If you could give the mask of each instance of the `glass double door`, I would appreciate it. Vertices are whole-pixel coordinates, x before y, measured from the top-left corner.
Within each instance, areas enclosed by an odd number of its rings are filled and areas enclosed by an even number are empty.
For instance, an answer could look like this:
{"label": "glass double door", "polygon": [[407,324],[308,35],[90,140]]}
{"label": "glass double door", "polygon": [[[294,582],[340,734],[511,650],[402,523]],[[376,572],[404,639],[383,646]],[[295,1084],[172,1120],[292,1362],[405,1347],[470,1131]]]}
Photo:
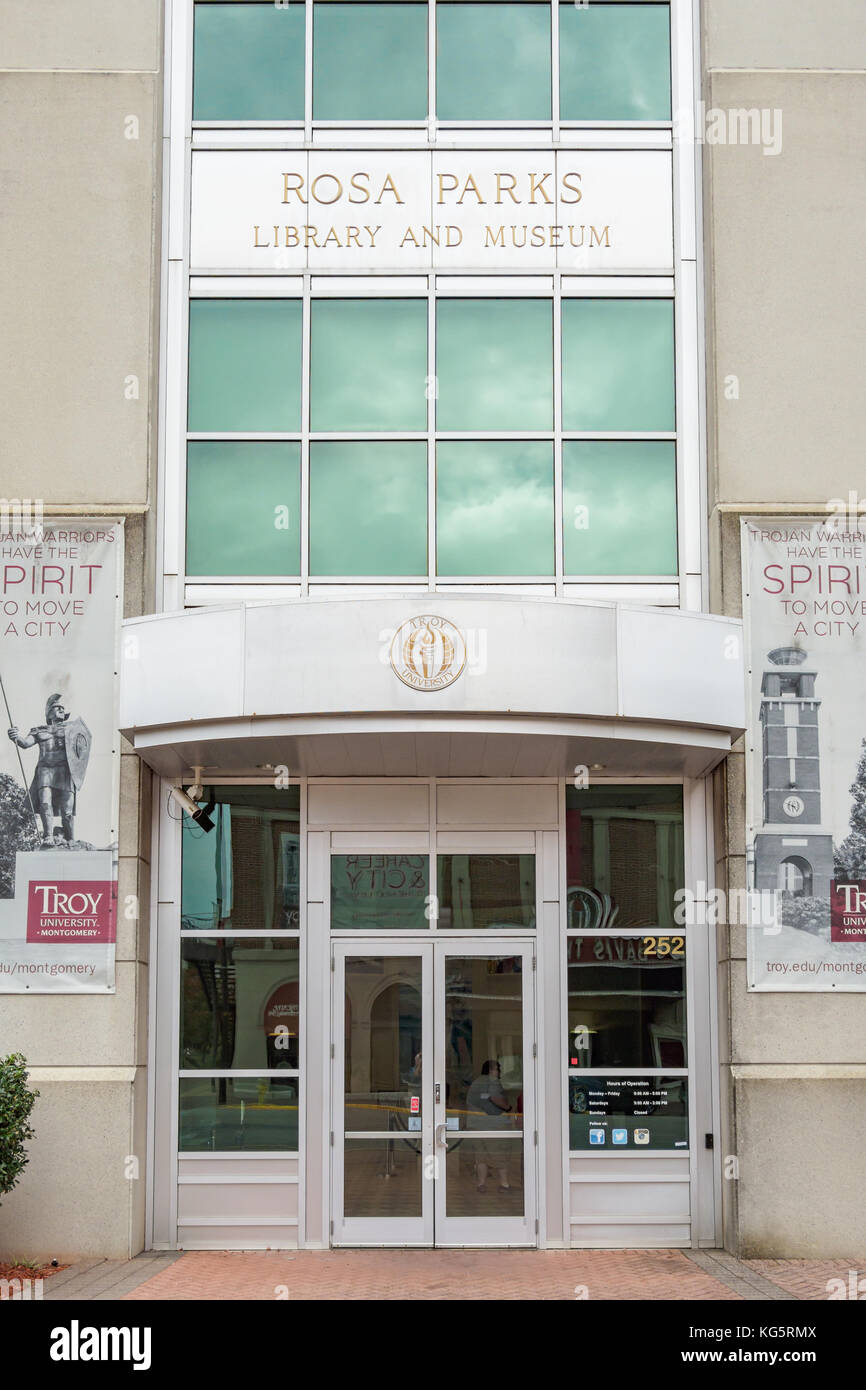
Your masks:
{"label": "glass double door", "polygon": [[511,939],[497,942],[450,939],[421,943],[341,942],[334,945],[332,1196],[334,1245],[498,1246],[536,1244],[533,968],[534,945]]}

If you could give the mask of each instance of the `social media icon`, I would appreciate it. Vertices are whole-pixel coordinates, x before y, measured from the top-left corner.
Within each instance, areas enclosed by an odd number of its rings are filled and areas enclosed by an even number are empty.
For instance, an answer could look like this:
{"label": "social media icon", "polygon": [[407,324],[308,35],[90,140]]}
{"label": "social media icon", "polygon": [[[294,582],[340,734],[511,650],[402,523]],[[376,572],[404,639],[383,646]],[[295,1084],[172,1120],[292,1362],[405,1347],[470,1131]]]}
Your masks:
{"label": "social media icon", "polygon": [[648,1145],[650,1141],[650,1131],[645,1128],[636,1128],[633,1132],[633,1137],[635,1145]]}
{"label": "social media icon", "polygon": [[606,1133],[604,1129],[594,1128],[590,1128],[589,1133],[589,1139],[590,1145],[604,1145],[606,1141]]}
{"label": "social media icon", "polygon": [[612,1141],[613,1145],[626,1145],[628,1141],[628,1134],[626,1129],[614,1128],[612,1131]]}

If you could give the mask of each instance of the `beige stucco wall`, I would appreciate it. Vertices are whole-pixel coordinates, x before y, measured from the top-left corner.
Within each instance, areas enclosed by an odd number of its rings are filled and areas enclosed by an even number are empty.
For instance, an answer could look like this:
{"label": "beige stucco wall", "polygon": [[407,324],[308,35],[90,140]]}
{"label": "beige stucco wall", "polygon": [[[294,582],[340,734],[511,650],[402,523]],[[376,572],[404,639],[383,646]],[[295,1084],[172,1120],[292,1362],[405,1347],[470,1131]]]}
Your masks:
{"label": "beige stucco wall", "polygon": [[[707,316],[711,591],[715,611],[741,614],[739,516],[767,506],[779,513],[822,509],[830,499],[863,487],[856,455],[866,422],[866,398],[859,380],[866,349],[866,284],[858,270],[866,200],[861,134],[866,118],[866,32],[860,0],[832,0],[818,7],[805,0],[703,0],[704,101],[708,110],[764,108],[781,111],[782,150],[773,157],[757,146],[706,145],[703,152]],[[725,1244],[743,1256],[851,1257],[866,1249],[866,1219],[861,1200],[866,1102],[866,997],[859,995],[747,993],[745,928],[719,927],[718,963],[723,1153],[737,1160],[726,1164],[723,1186]],[[715,778],[716,878],[721,888],[745,888],[745,753],[742,741]]]}
{"label": "beige stucco wall", "polygon": [[[125,519],[124,615],[152,609],[153,479],[155,475],[159,241],[161,210],[162,4],[156,0],[55,0],[0,0],[0,163],[5,183],[0,248],[5,327],[0,355],[4,385],[1,424],[4,456],[0,490],[5,498],[40,499],[48,517],[72,506],[77,512]],[[23,1179],[0,1207],[0,1253],[31,1259],[95,1255],[122,1258],[139,1251],[144,1241],[150,810],[150,776],[125,744],[121,762],[119,893],[116,993],[110,996],[4,996],[0,1013],[0,1054],[23,1051],[39,1094],[32,1120],[36,1133]]]}
{"label": "beige stucco wall", "polygon": [[751,69],[862,70],[866,65],[866,27],[863,22],[862,0],[797,0],[703,0],[704,56],[708,69]]}
{"label": "beige stucco wall", "polygon": [[153,345],[158,265],[154,255],[160,209],[158,168],[162,94],[160,69],[161,7],[157,0],[50,0],[35,7],[24,0],[0,0],[0,158],[4,187],[0,240],[5,316],[0,361],[4,385],[1,425],[4,444],[2,491],[6,497],[39,497],[58,503],[144,504],[147,500],[156,361]]}

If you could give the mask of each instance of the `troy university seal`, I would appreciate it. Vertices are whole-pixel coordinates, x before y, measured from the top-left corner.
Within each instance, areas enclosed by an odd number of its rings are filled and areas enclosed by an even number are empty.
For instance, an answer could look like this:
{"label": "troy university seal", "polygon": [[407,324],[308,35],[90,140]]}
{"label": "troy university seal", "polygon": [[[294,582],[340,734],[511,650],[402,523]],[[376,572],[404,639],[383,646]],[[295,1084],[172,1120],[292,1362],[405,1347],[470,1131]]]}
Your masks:
{"label": "troy university seal", "polygon": [[391,643],[390,658],[392,668],[401,681],[411,688],[420,691],[437,691],[450,686],[461,675],[466,659],[466,642],[460,630],[448,620],[438,616],[427,614],[410,619],[398,628]]}

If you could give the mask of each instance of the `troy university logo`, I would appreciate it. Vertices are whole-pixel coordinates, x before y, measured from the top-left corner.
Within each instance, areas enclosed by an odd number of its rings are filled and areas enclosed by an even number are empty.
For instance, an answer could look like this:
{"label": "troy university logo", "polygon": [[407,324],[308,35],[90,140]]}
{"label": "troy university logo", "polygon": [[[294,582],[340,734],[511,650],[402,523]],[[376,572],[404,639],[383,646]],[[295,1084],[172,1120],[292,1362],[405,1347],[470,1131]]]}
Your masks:
{"label": "troy university logo", "polygon": [[391,644],[390,659],[393,670],[403,683],[417,691],[436,691],[450,686],[461,675],[466,659],[466,645],[464,637],[456,626],[446,619],[433,615],[422,615],[406,621],[397,630]]}

